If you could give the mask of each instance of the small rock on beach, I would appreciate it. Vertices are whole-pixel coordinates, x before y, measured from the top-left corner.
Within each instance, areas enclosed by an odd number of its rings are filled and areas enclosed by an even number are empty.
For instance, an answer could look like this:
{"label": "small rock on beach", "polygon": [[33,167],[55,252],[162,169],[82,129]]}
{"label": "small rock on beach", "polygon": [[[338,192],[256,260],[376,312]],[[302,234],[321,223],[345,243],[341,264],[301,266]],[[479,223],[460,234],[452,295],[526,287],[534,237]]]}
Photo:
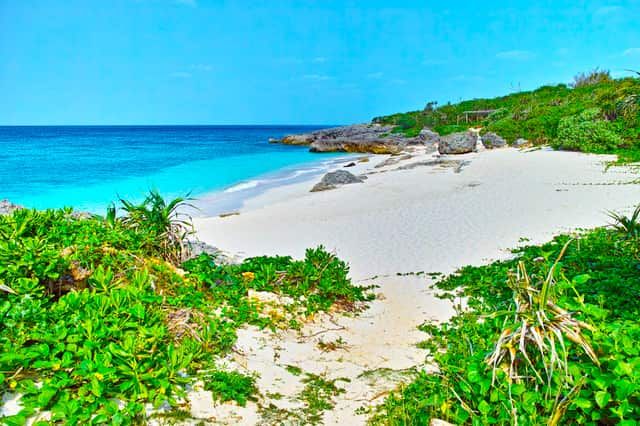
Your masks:
{"label": "small rock on beach", "polygon": [[311,190],[311,192],[317,192],[336,188],[337,186],[341,185],[357,183],[362,183],[363,179],[347,171],[341,170],[336,171],[327,173],[328,174],[324,175],[320,182],[314,186]]}

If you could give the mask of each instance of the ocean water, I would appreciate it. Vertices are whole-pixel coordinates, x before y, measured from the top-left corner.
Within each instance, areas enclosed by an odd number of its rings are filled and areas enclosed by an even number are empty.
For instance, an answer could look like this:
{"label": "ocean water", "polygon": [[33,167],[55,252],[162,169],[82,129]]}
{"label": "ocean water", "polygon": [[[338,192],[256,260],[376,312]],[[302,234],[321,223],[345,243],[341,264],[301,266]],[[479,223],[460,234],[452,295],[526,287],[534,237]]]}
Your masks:
{"label": "ocean water", "polygon": [[[308,148],[267,143],[270,137],[278,138],[286,134],[305,132],[328,126],[50,126],[0,127],[0,199],[6,198],[15,203],[36,208],[57,208],[67,206],[102,214],[107,205],[119,197],[139,201],[149,189],[155,188],[168,198],[189,193],[193,196],[219,200],[220,206],[206,206],[207,213],[226,210],[239,203],[242,198],[272,186],[290,182],[322,172],[334,162],[343,159],[345,155],[308,153]],[[210,197],[214,192],[225,196]]]}

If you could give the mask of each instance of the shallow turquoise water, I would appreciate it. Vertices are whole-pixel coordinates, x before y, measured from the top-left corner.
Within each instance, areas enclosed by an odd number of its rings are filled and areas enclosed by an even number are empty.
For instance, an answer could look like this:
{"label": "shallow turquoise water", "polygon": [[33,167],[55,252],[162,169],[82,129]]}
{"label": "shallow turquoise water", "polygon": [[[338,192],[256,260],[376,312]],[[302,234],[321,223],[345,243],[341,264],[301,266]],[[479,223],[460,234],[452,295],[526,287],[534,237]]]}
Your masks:
{"label": "shallow turquoise water", "polygon": [[25,206],[39,208],[69,207],[101,213],[108,204],[119,196],[139,201],[150,188],[156,188],[166,196],[176,196],[190,193],[196,196],[219,190],[234,193],[287,180],[318,169],[320,164],[335,159],[335,155],[322,155],[309,153],[307,148],[268,143],[268,138],[309,131],[321,127],[315,126],[132,126],[68,127],[49,126],[45,127],[0,127],[0,197]]}

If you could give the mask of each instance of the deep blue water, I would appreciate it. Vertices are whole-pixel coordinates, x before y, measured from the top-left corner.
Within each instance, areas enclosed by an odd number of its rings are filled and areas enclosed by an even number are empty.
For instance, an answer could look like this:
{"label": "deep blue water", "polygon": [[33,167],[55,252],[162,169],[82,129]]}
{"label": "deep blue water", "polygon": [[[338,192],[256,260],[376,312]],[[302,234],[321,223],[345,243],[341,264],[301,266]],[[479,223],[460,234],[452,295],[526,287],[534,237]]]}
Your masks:
{"label": "deep blue water", "polygon": [[230,193],[254,187],[259,183],[286,180],[286,176],[298,176],[306,170],[316,170],[319,162],[325,162],[336,157],[309,153],[307,148],[268,143],[268,138],[309,131],[328,126],[46,126],[12,127],[0,126],[0,199],[7,198],[16,203],[35,208],[51,208],[72,206],[78,209],[100,212],[119,196],[139,201],[148,189],[155,188],[167,196],[183,195],[190,192],[195,196],[226,188]]}

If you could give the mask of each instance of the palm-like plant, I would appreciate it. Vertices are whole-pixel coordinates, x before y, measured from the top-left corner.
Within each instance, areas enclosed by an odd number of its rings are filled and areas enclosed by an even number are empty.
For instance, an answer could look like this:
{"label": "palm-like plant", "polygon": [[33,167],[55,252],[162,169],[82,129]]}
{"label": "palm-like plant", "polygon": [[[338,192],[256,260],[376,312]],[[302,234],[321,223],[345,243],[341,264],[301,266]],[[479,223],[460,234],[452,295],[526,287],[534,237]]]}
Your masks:
{"label": "palm-like plant", "polygon": [[[524,262],[520,262],[515,273],[510,276],[509,283],[514,293],[514,310],[509,312],[511,319],[500,335],[494,349],[487,358],[488,364],[492,366],[495,380],[497,369],[504,368],[511,380],[533,379],[545,383],[540,370],[540,364],[545,373],[548,384],[550,383],[555,371],[561,371],[568,375],[567,355],[568,349],[565,343],[565,338],[574,343],[583,350],[594,363],[599,364],[597,356],[583,334],[583,330],[592,330],[591,326],[574,318],[571,313],[563,309],[555,303],[552,296],[555,282],[555,271],[571,240],[563,248],[558,258],[551,267],[547,276],[541,283],[534,283],[527,272]],[[528,372],[534,373],[532,378]]]}
{"label": "palm-like plant", "polygon": [[613,223],[609,225],[615,229],[615,230],[632,238],[636,238],[640,237],[640,204],[634,210],[631,216],[627,216],[613,212],[608,212],[608,216],[613,220]]}
{"label": "palm-like plant", "polygon": [[637,74],[638,77],[640,77],[640,71],[633,70],[629,69],[626,69],[624,70],[632,73]]}
{"label": "palm-like plant", "polygon": [[196,208],[188,202],[193,199],[187,197],[178,197],[168,202],[161,196],[157,190],[151,190],[141,204],[135,204],[121,198],[122,208],[127,214],[122,219],[123,224],[140,231],[150,237],[150,245],[158,250],[165,259],[177,265],[187,257],[189,250],[186,238],[194,232],[191,216],[183,211],[187,208]]}

